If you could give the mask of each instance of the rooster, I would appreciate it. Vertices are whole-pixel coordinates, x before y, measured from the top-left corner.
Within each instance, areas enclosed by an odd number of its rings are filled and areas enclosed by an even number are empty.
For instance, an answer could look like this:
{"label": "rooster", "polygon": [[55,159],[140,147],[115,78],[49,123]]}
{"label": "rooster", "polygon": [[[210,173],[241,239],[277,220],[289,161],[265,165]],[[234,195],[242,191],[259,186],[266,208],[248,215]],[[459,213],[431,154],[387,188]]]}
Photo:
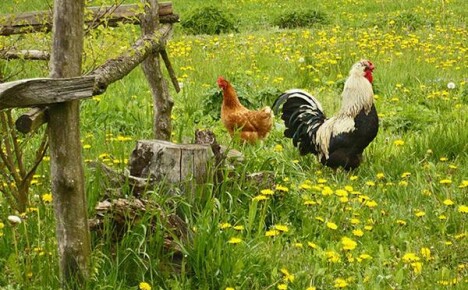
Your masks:
{"label": "rooster", "polygon": [[285,92],[276,100],[273,106],[275,113],[283,103],[281,119],[282,118],[286,124],[285,136],[292,139],[294,147],[298,147],[301,156],[310,153],[317,155],[318,159],[323,165],[333,168],[342,167],[347,170],[356,168],[361,164],[363,151],[377,135],[379,122],[375,106],[373,102],[373,90],[372,86],[374,65],[369,60],[361,60],[352,66],[342,92],[342,106],[337,115],[327,119],[319,101],[304,90],[294,89]]}
{"label": "rooster", "polygon": [[241,104],[233,87],[229,82],[220,76],[217,80],[218,87],[222,89],[223,93],[223,100],[221,110],[221,119],[232,138],[235,134],[239,134],[240,139],[249,143],[254,143],[267,137],[272,127],[273,121],[273,113],[270,107],[265,107],[262,109],[257,111],[249,110]]}

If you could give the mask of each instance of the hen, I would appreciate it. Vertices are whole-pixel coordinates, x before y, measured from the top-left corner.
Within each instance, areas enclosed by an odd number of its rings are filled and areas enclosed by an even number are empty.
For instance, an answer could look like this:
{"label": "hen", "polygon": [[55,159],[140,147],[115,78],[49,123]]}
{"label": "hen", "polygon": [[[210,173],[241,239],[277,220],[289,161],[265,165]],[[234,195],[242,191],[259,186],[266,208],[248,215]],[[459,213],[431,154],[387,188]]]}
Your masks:
{"label": "hen", "polygon": [[222,77],[218,77],[217,82],[218,86],[223,90],[223,100],[221,110],[221,119],[224,125],[232,137],[237,135],[238,133],[241,140],[250,143],[254,143],[267,137],[272,127],[273,121],[273,113],[270,107],[265,107],[262,109],[257,111],[249,110],[240,103],[236,91],[230,83]]}
{"label": "hen", "polygon": [[372,85],[373,79],[372,72],[375,68],[369,60],[361,60],[352,66],[342,93],[342,106],[337,115],[327,119],[319,101],[308,93],[298,89],[294,89],[284,92],[275,102],[273,106],[276,113],[282,103],[282,118],[286,124],[285,136],[292,139],[294,147],[298,147],[301,156],[310,153],[315,154],[323,165],[333,168],[343,167],[347,170],[356,168],[361,164],[363,151],[377,135],[379,122],[375,106],[373,102],[373,90]]}

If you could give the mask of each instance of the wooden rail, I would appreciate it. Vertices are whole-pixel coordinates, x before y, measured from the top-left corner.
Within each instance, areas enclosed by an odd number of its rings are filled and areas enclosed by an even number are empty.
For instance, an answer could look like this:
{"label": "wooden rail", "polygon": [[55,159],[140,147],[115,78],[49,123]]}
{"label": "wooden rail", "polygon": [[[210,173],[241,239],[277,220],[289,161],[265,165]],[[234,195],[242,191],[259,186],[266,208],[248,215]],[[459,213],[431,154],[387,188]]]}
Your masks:
{"label": "wooden rail", "polygon": [[[117,27],[119,23],[140,24],[140,16],[144,13],[140,4],[128,4],[127,5],[92,7],[86,8],[91,14],[85,18],[85,25],[89,28],[94,28],[100,25],[108,27]],[[52,28],[52,11],[38,11],[9,15],[0,15],[0,35],[6,36],[16,34],[22,34],[36,32],[50,32]],[[173,13],[173,7],[171,2],[159,3],[159,19],[160,23],[174,23],[179,21],[179,16]]]}

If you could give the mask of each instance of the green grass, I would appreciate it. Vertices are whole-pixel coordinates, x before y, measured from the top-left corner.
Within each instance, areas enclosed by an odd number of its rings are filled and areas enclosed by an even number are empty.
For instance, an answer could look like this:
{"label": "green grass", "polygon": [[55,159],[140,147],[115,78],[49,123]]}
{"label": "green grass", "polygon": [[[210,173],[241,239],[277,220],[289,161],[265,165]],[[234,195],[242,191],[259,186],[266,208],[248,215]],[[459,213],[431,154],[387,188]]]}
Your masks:
{"label": "green grass", "polygon": [[[467,89],[468,63],[465,43],[467,10],[466,1],[374,1],[348,0],[339,5],[332,1],[296,1],[294,5],[279,0],[207,1],[173,0],[175,9],[183,18],[196,8],[212,4],[237,18],[239,33],[211,36],[187,35],[179,25],[167,48],[183,89],[178,95],[170,88],[175,101],[173,142],[192,142],[195,128],[208,128],[214,131],[219,141],[243,152],[245,160],[230,171],[230,177],[216,189],[211,182],[197,186],[191,194],[176,188],[179,194],[171,195],[166,184],[151,189],[143,196],[158,204],[165,213],[177,213],[192,231],[190,241],[176,239],[181,252],[174,270],[172,253],[163,247],[163,234],[171,231],[160,221],[155,229],[151,223],[162,218],[155,212],[148,212],[137,224],[129,225],[119,243],[113,239],[114,229],[109,223],[101,235],[93,234],[92,272],[88,289],[137,289],[140,282],[146,281],[155,289],[276,289],[286,283],[289,289],[334,289],[342,279],[349,289],[465,289],[468,281],[467,229],[468,157]],[[311,156],[300,156],[289,140],[283,137],[279,119],[270,137],[261,145],[241,146],[232,142],[218,119],[220,97],[215,82],[220,74],[230,80],[252,108],[272,104],[278,92],[296,87],[311,91],[322,103],[329,116],[339,109],[342,84],[352,63],[366,57],[376,65],[374,86],[381,125],[377,139],[365,150],[365,160],[358,170],[348,172],[324,168]],[[108,194],[102,173],[88,166],[89,160],[99,160],[122,171],[137,139],[151,139],[152,99],[142,71],[138,68],[127,77],[109,87],[105,94],[81,103],[81,127],[89,214],[94,215],[94,205]],[[0,195],[0,272],[0,289],[58,289],[59,283],[53,207],[40,197],[50,192],[49,163],[46,159],[39,168],[32,187],[30,207],[22,224],[12,227],[6,218],[15,213]],[[137,27],[124,26],[110,30],[95,30],[87,35],[84,71],[89,71],[109,57],[115,56],[130,46],[140,33]],[[329,23],[314,27],[283,30],[271,24],[286,11],[308,11],[312,9],[326,13]],[[0,61],[0,70],[10,80],[48,75],[47,64],[42,62]],[[48,49],[50,35],[0,37],[0,47]],[[7,13],[47,8],[51,1],[18,1],[1,1],[0,12]],[[258,184],[246,176],[256,172],[271,173],[272,183]],[[356,242],[355,249],[343,250],[343,236]],[[274,192],[267,200],[259,200],[266,188]],[[231,238],[241,238],[240,244],[229,244]],[[89,5],[97,5],[113,1],[91,1]],[[33,145],[27,145],[26,154],[33,154]],[[455,89],[447,89],[448,82],[455,82]],[[284,231],[274,232],[275,226]]]}

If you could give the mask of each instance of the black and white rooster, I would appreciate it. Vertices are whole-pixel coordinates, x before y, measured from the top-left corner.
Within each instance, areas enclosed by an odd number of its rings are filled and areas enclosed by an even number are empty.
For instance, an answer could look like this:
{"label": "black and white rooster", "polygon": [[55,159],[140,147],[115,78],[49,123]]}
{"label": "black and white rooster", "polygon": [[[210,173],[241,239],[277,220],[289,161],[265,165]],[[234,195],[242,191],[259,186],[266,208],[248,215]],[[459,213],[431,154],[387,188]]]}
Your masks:
{"label": "black and white rooster", "polygon": [[319,101],[307,92],[297,89],[293,89],[285,92],[275,101],[273,108],[276,114],[283,103],[281,117],[284,121],[286,128],[284,135],[292,139],[294,146],[298,148],[301,155],[311,153],[317,155],[319,160],[322,164],[332,168],[342,167],[347,170],[357,168],[361,163],[363,151],[377,135],[379,123],[375,106],[373,102],[373,90],[372,85],[373,79],[372,72],[375,68],[369,60],[361,60],[352,66],[348,78],[345,83],[342,95],[342,106],[337,115],[327,119]]}

